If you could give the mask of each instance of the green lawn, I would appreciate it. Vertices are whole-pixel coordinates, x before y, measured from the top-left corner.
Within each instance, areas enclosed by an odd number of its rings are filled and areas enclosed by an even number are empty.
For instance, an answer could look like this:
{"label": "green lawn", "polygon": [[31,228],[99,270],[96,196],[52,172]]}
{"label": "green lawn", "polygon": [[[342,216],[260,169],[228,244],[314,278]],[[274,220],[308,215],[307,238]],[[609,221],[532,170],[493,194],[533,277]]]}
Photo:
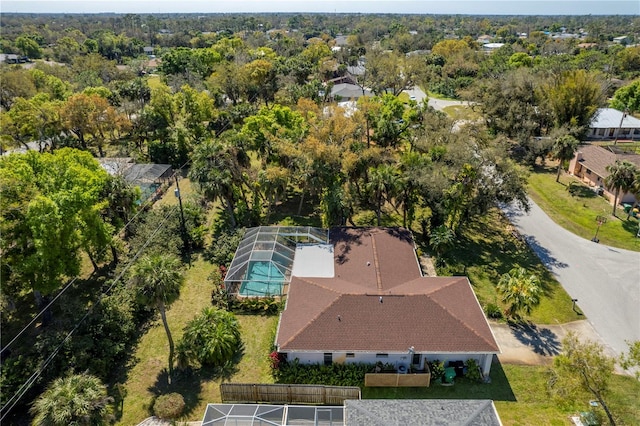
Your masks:
{"label": "green lawn", "polygon": [[528,246],[517,238],[510,232],[513,228],[499,210],[495,209],[486,216],[467,224],[460,232],[455,247],[444,255],[446,266],[438,269],[438,275],[467,275],[481,304],[494,303],[501,304],[495,287],[501,276],[517,265],[524,267],[538,276],[543,287],[544,295],[539,306],[535,307],[530,316],[525,318],[539,324],[549,324],[564,323],[585,318],[573,311],[571,298]]}
{"label": "green lawn", "polygon": [[598,235],[601,244],[640,252],[640,238],[635,237],[638,230],[638,220],[632,217],[628,219],[621,207],[617,208],[617,216],[612,216],[612,207],[604,198],[597,195],[573,176],[562,174],[559,183],[555,182],[555,169],[551,167],[539,167],[532,172],[529,179],[529,193],[532,199],[559,225],[577,235],[587,239],[593,238],[597,229],[596,216],[601,215],[607,218],[607,222],[601,226]]}
{"label": "green lawn", "polygon": [[[364,399],[489,399],[493,399],[503,424],[508,425],[570,425],[568,417],[577,413],[588,409],[588,401],[593,398],[587,394],[581,395],[581,401],[574,405],[560,406],[548,397],[546,389],[546,366],[503,365],[494,362],[491,372],[491,384],[472,383],[464,379],[457,379],[454,386],[442,386],[436,383],[427,388],[363,388],[362,395]],[[614,375],[611,382],[611,392],[608,399],[611,408],[622,424],[640,424],[640,406],[637,395],[640,395],[640,382],[630,377]]]}
{"label": "green lawn", "polygon": [[[127,393],[118,425],[135,425],[152,414],[150,410],[156,395],[172,392],[180,392],[186,400],[187,412],[183,420],[201,420],[208,402],[220,402],[219,386],[223,381],[273,383],[269,368],[268,355],[272,346],[272,338],[277,322],[277,316],[267,317],[247,315],[238,315],[244,348],[241,356],[235,366],[223,371],[212,369],[198,369],[187,372],[176,371],[176,376],[171,385],[166,384],[166,371],[168,356],[168,346],[166,334],[160,320],[155,321],[139,342],[134,355],[135,363],[129,370],[125,386]],[[167,319],[176,344],[182,335],[182,329],[201,309],[211,304],[212,284],[206,279],[214,266],[198,258],[187,272],[185,285],[182,290],[180,299],[171,306],[167,313]]]}

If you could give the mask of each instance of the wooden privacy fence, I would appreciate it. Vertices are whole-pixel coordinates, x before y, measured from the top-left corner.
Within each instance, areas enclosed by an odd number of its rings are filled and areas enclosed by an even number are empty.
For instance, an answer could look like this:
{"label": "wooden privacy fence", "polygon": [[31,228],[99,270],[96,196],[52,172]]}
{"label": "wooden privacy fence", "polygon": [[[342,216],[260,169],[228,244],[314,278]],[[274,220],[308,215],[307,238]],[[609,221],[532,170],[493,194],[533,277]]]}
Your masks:
{"label": "wooden privacy fence", "polygon": [[221,397],[223,403],[261,403],[284,404],[310,404],[333,405],[343,405],[345,400],[361,399],[361,392],[359,387],[349,387],[314,385],[274,384],[252,384],[224,383],[220,385]]}

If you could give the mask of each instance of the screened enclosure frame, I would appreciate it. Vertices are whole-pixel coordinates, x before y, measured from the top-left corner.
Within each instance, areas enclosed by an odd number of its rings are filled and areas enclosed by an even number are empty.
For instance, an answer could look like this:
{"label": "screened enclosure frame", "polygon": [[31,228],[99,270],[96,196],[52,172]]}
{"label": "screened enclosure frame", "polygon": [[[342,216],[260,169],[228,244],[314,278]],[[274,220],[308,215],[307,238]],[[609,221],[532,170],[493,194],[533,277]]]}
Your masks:
{"label": "screened enclosure frame", "polygon": [[261,226],[247,229],[237,248],[224,280],[225,286],[228,294],[253,297],[280,296],[284,294],[285,287],[289,284],[297,245],[302,244],[327,244],[329,240],[328,230],[313,227],[291,226]]}
{"label": "screened enclosure frame", "polygon": [[202,426],[213,426],[217,425],[234,426],[281,426],[290,425],[344,426],[344,406],[313,406],[291,405],[245,404],[208,404],[202,422]]}

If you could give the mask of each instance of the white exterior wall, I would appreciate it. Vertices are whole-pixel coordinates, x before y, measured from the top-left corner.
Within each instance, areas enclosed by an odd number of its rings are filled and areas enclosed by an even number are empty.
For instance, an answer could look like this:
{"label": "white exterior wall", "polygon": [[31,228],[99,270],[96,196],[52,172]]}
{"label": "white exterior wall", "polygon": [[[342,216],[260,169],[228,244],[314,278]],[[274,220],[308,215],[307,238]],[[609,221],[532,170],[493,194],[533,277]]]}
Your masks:
{"label": "white exterior wall", "polygon": [[[359,363],[374,364],[379,361],[386,364],[391,364],[397,367],[401,365],[407,366],[411,361],[409,353],[388,353],[386,357],[379,356],[375,353],[365,352],[353,352],[354,357],[347,357],[347,352],[337,352],[332,354],[332,362],[341,364],[344,363]],[[420,364],[415,366],[418,369],[423,369],[425,362],[438,360],[444,362],[446,367],[449,361],[466,361],[471,358],[475,359],[478,363],[484,375],[489,376],[493,354],[444,353],[442,354],[422,354]],[[287,357],[288,361],[292,361],[297,358],[301,364],[324,363],[324,352],[288,352]]]}

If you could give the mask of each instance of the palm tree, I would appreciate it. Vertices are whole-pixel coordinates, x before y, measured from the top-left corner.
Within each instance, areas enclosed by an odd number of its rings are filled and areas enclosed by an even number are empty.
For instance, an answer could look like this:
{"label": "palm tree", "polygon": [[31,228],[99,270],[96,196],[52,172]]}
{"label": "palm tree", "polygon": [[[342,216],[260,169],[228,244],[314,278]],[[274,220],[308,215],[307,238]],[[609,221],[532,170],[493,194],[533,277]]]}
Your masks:
{"label": "palm tree", "polygon": [[155,254],[142,257],[133,265],[131,275],[131,282],[141,303],[158,309],[160,313],[169,343],[169,361],[168,380],[170,384],[173,371],[174,344],[166,317],[166,307],[175,301],[179,296],[184,279],[180,260],[174,256],[162,254]]}
{"label": "palm tree", "polygon": [[519,318],[519,312],[523,311],[527,314],[530,314],[533,307],[537,306],[540,302],[540,298],[542,291],[537,276],[533,274],[529,274],[525,268],[520,267],[509,270],[509,273],[503,274],[498,282],[497,289],[502,295],[502,301],[509,304],[509,306],[506,311],[507,316],[514,318]]}
{"label": "palm tree", "polygon": [[233,313],[211,307],[203,308],[201,313],[186,325],[182,339],[178,345],[179,363],[183,365],[194,359],[202,365],[222,366],[231,361],[241,346],[241,338],[239,324]]}
{"label": "palm tree", "polygon": [[107,395],[107,389],[97,377],[85,373],[83,374],[73,374],[56,379],[48,385],[46,390],[33,402],[30,412],[34,415],[33,425],[42,426],[62,426],[75,425],[82,426],[86,425],[97,426],[110,424],[112,416],[112,409],[110,404],[114,400]]}
{"label": "palm tree", "polygon": [[435,252],[437,253],[439,257],[449,248],[452,247],[455,241],[455,236],[454,232],[444,225],[440,225],[431,231],[430,236],[430,245]]}
{"label": "palm tree", "polygon": [[215,140],[208,140],[197,146],[192,155],[192,164],[189,174],[189,178],[198,185],[201,191],[208,200],[219,199],[226,208],[232,228],[236,227],[235,210],[235,203],[238,197],[237,193],[242,191],[243,175],[243,169],[249,164],[249,160],[244,151],[230,144]]}
{"label": "palm tree", "polygon": [[639,167],[636,171],[632,188],[630,190],[635,196],[635,200],[632,207],[628,210],[628,214],[626,219],[629,220],[630,217],[633,212],[633,210],[638,204],[638,199],[640,199],[640,169]]}
{"label": "palm tree", "polygon": [[381,222],[381,214],[383,202],[384,201],[390,202],[400,185],[400,182],[397,170],[393,166],[384,164],[370,169],[369,179],[369,187],[373,193],[375,202],[377,222],[377,226],[380,226]]}
{"label": "palm tree", "polygon": [[559,182],[561,171],[563,167],[563,163],[572,159],[577,149],[579,142],[577,139],[570,135],[565,135],[557,138],[553,141],[552,152],[553,157],[559,161],[557,172],[556,182]]}
{"label": "palm tree", "polygon": [[609,188],[615,190],[613,208],[613,214],[615,217],[619,194],[621,193],[625,193],[629,191],[633,188],[636,177],[636,173],[638,173],[637,167],[633,164],[627,161],[622,161],[616,160],[615,163],[611,164],[606,167],[606,171],[610,174],[605,179],[605,185]]}

